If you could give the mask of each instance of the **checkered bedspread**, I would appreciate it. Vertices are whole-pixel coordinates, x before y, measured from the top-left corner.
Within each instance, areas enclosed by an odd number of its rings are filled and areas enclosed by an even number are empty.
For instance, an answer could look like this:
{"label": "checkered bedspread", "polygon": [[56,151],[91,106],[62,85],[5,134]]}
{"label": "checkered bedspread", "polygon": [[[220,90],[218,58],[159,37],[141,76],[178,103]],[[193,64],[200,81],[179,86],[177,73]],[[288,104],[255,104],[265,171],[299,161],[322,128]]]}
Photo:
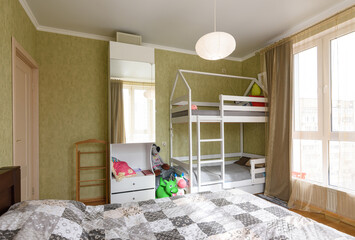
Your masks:
{"label": "checkered bedspread", "polygon": [[21,202],[11,207],[9,211],[0,217],[0,239],[148,239],[277,239],[355,239],[352,237],[320,224],[240,190],[227,190],[222,192],[193,194],[183,196],[123,204],[112,204],[97,206],[87,206],[79,202],[73,201],[50,200]]}

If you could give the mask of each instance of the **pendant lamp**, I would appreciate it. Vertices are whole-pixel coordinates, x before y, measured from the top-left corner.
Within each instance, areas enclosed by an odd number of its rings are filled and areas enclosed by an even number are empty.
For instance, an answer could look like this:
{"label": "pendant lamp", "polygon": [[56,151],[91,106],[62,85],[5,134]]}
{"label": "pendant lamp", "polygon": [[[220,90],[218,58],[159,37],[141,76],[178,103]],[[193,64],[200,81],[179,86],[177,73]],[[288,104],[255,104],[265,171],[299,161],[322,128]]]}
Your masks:
{"label": "pendant lamp", "polygon": [[216,32],[216,0],[214,0],[214,32],[209,33],[204,35],[198,40],[195,46],[196,53],[202,58],[208,60],[217,60],[222,59],[228,56],[235,50],[236,46],[236,42],[234,38],[231,34],[224,32]]}

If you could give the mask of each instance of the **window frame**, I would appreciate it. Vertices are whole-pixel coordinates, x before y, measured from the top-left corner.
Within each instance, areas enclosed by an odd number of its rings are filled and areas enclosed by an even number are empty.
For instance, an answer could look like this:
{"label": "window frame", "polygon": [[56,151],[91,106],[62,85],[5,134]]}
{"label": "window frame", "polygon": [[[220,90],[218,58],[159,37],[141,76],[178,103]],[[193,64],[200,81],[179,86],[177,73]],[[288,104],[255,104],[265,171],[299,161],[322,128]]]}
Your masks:
{"label": "window frame", "polygon": [[[318,97],[318,131],[295,131],[295,93],[295,82],[293,77],[292,82],[292,140],[291,147],[293,144],[293,140],[318,140],[322,141],[322,157],[323,163],[322,170],[323,180],[321,183],[310,180],[302,179],[295,177],[291,177],[299,180],[306,181],[326,187],[347,192],[355,192],[354,190],[349,189],[337,186],[330,185],[330,167],[329,150],[330,141],[341,141],[355,142],[355,131],[350,132],[338,131],[332,131],[332,120],[331,116],[332,112],[331,71],[331,41],[335,39],[346,35],[355,32],[355,24],[351,23],[344,23],[336,27],[327,30],[315,36],[306,39],[294,44],[293,47],[292,64],[293,64],[294,56],[299,53],[317,46],[317,80],[318,85],[317,89]],[[293,159],[293,147],[291,149],[291,159]]]}

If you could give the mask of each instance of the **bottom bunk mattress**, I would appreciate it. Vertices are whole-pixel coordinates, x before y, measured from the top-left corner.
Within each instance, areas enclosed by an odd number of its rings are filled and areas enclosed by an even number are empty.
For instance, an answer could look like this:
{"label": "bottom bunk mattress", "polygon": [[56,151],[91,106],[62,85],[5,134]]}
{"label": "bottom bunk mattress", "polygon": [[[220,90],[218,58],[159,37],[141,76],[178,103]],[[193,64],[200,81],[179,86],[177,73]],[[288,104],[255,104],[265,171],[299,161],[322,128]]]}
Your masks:
{"label": "bottom bunk mattress", "polygon": [[121,204],[112,204],[96,206],[87,206],[80,202],[72,201],[45,200],[41,201],[26,201],[13,205],[0,219],[0,239],[146,239],[150,240],[159,239],[303,239],[355,239],[355,238],[292,212],[279,206],[237,189],[213,192],[209,192],[144,201]]}
{"label": "bottom bunk mattress", "polygon": [[[233,182],[246,180],[251,179],[250,167],[244,166],[237,164],[225,164],[225,182]],[[216,165],[214,166],[205,166],[201,167],[201,176],[202,182],[215,181],[222,179],[221,172],[221,165]],[[190,173],[189,175],[189,170],[184,168],[180,166],[174,166],[174,170],[179,176],[183,172],[191,178]],[[194,174],[192,180],[195,187],[197,183],[197,167],[194,167],[193,170]],[[255,178],[263,178],[265,174],[261,173],[257,173]]]}

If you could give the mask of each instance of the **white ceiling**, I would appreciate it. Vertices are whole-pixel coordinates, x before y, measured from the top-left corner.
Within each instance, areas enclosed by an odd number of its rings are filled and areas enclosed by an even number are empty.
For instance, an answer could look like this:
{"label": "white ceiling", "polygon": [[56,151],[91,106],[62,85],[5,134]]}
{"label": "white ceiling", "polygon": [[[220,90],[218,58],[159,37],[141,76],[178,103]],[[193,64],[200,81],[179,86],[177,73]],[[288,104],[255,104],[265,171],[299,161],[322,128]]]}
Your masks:
{"label": "white ceiling", "polygon": [[[87,37],[102,39],[112,39],[117,31],[126,32],[141,35],[145,44],[150,44],[181,49],[188,52],[193,51],[196,41],[203,35],[213,30],[213,0],[71,0],[19,0],[34,23],[39,30],[78,35],[85,33]],[[255,51],[266,46],[271,43],[298,31],[355,4],[355,0],[217,0],[217,31],[225,31],[233,35],[237,42],[237,48],[232,57],[244,58]]]}

